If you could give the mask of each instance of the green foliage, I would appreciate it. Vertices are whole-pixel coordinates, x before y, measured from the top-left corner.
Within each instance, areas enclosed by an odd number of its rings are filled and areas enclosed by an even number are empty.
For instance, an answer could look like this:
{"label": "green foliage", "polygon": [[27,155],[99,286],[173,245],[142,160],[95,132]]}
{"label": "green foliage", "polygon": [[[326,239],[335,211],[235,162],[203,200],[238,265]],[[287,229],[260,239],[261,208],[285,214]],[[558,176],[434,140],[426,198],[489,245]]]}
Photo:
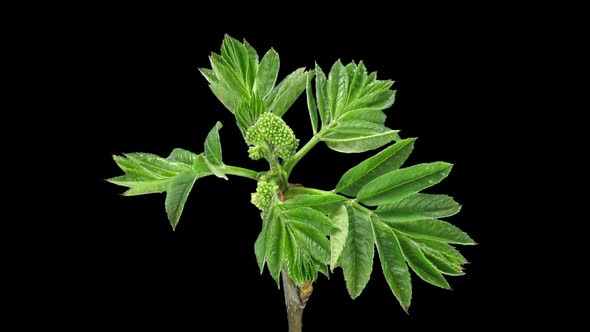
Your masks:
{"label": "green foliage", "polygon": [[[220,54],[213,53],[210,57],[211,68],[200,69],[211,90],[226,108],[235,115],[237,125],[248,145],[248,151],[251,159],[267,159],[269,167],[266,171],[258,172],[224,164],[219,132],[222,126],[219,122],[211,129],[204,143],[204,152],[199,154],[177,148],[166,158],[147,153],[131,153],[113,158],[124,174],[107,181],[130,188],[123,194],[127,196],[166,192],[165,206],[172,228],[177,225],[189,195],[197,180],[212,175],[226,179],[228,175],[243,176],[257,181],[256,189],[251,198],[252,203],[261,210],[262,224],[260,233],[254,244],[254,251],[261,274],[266,267],[278,286],[281,274],[285,273],[298,286],[315,281],[319,273],[327,274],[341,266],[349,294],[353,298],[359,297],[371,278],[376,247],[383,274],[393,294],[404,310],[408,310],[412,300],[411,271],[425,281],[438,287],[451,288],[445,276],[461,276],[466,260],[453,245],[471,245],[475,242],[458,228],[441,219],[457,214],[462,207],[449,196],[428,194],[420,192],[446,179],[453,165],[443,162],[426,163],[402,168],[414,148],[415,138],[400,139],[398,132],[385,126],[386,116],[384,110],[392,106],[395,96],[392,80],[377,80],[376,72],[369,74],[362,62],[345,64],[338,60],[326,74],[318,64],[311,72],[301,68],[288,75],[277,84],[280,64],[279,54],[271,48],[261,59],[250,44],[225,36]],[[290,185],[288,178],[295,165],[320,141],[337,152],[356,153],[386,147],[344,173],[332,191]],[[313,137],[297,151],[299,143],[293,131],[281,118],[305,90]]]}

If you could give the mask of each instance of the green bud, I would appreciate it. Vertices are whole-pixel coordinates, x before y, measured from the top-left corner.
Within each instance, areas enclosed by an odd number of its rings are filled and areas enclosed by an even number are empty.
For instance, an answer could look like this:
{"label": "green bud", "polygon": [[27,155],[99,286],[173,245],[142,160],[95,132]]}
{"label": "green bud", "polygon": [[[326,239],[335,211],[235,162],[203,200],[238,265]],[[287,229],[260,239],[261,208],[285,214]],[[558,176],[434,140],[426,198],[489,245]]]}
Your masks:
{"label": "green bud", "polygon": [[262,146],[267,146],[271,152],[283,159],[287,159],[293,155],[298,147],[299,141],[295,136],[292,129],[278,116],[269,112],[262,114],[254,125],[247,130],[246,135],[246,140],[248,144],[252,146],[249,151],[250,157],[256,160],[262,158],[261,149],[256,149]]}
{"label": "green bud", "polygon": [[257,187],[256,192],[251,195],[251,201],[255,206],[261,210],[267,210],[271,205],[276,193],[279,188],[277,185],[264,181],[259,181]]}

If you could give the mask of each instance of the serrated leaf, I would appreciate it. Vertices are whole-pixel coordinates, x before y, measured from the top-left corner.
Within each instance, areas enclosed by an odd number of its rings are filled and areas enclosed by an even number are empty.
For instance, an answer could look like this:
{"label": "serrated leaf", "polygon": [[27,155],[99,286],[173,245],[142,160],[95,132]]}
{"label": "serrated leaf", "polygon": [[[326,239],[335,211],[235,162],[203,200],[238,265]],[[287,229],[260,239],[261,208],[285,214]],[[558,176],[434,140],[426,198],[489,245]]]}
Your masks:
{"label": "serrated leaf", "polygon": [[306,89],[307,103],[312,129],[312,133],[315,134],[318,132],[318,114],[317,105],[313,93],[311,82],[312,79],[315,75],[315,70],[313,70],[309,72],[308,71],[307,76]]}
{"label": "serrated leaf", "polygon": [[320,117],[321,123],[324,128],[331,120],[330,109],[328,97],[327,92],[327,80],[325,75],[321,68],[316,64],[315,70],[316,72],[316,94],[317,106]]}
{"label": "serrated leaf", "polygon": [[273,112],[276,116],[282,116],[290,107],[301,94],[304,90],[306,85],[306,75],[305,68],[299,68],[289,75],[271,91],[265,100],[265,104],[268,110]]}
{"label": "serrated leaf", "polygon": [[291,230],[300,244],[304,246],[309,255],[322,264],[327,264],[330,260],[330,243],[322,231],[312,225],[300,221],[289,219],[288,223]]}
{"label": "serrated leaf", "polygon": [[245,134],[248,128],[254,125],[258,119],[266,110],[265,106],[262,100],[257,94],[253,94],[252,98],[248,100],[243,100],[236,108],[235,114],[238,125],[243,134]]}
{"label": "serrated leaf", "polygon": [[441,288],[450,289],[450,286],[444,277],[428,260],[414,242],[402,235],[398,233],[396,234],[403,252],[404,257],[412,269],[419,277],[425,281]]}
{"label": "serrated leaf", "polygon": [[247,97],[249,94],[240,75],[241,74],[237,72],[236,68],[232,68],[232,65],[227,62],[223,57],[213,52],[209,58],[211,65],[216,77],[221,83],[221,87],[231,93],[235,94],[240,97]]}
{"label": "serrated leaf", "polygon": [[163,192],[167,190],[169,182],[171,181],[171,178],[161,179],[157,180],[145,179],[134,177],[127,175],[117,177],[106,180],[109,182],[121,186],[125,186],[131,188],[122,194],[125,196],[130,196]]}
{"label": "serrated leaf", "polygon": [[167,160],[154,154],[148,153],[126,153],[125,156],[134,162],[140,165],[145,169],[154,174],[158,175],[162,177],[169,177],[174,176],[179,173],[190,169],[191,168],[182,163]]}
{"label": "serrated leaf", "polygon": [[465,233],[455,226],[454,226],[449,223],[439,220],[425,219],[427,220],[417,220],[398,222],[383,221],[395,230],[413,237],[428,239],[441,242],[468,245],[472,245],[476,243]]}
{"label": "serrated leaf", "polygon": [[407,312],[411,302],[412,294],[412,290],[410,274],[402,253],[399,241],[393,231],[386,225],[373,217],[372,224],[375,241],[382,267],[383,273],[390,288],[402,307]]}
{"label": "serrated leaf", "polygon": [[169,184],[169,186],[166,197],[165,204],[166,211],[170,222],[173,229],[175,229],[177,225],[182,213],[189,194],[194,184],[198,177],[198,173],[192,169],[181,173],[174,177]]}
{"label": "serrated leaf", "polygon": [[330,107],[330,111],[332,118],[336,118],[341,113],[342,113],[347,102],[348,84],[349,86],[348,73],[339,59],[331,68],[327,84],[328,92],[328,99]]}
{"label": "serrated leaf", "polygon": [[435,162],[433,163],[421,164],[393,171],[379,177],[366,184],[358,193],[357,199],[364,204],[371,206],[395,202],[400,200],[423,189],[430,187],[438,183],[447,177],[452,167],[452,164],[441,162]]}
{"label": "serrated leaf", "polygon": [[422,250],[423,254],[434,267],[443,274],[454,276],[459,276],[464,275],[463,271],[461,266],[457,264],[454,264],[447,259],[441,254],[437,252]]}
{"label": "serrated leaf", "polygon": [[321,230],[325,234],[332,234],[336,229],[331,220],[322,213],[309,207],[296,207],[291,209],[287,210],[283,213],[284,217],[290,220],[293,220],[305,223],[315,227]]}
{"label": "serrated leaf", "polygon": [[284,255],[285,230],[285,226],[278,216],[273,213],[269,213],[269,217],[266,222],[270,222],[266,246],[267,250],[266,257],[267,266],[271,275],[276,282],[278,287],[280,287],[280,280],[279,278]]}
{"label": "serrated leaf", "polygon": [[238,75],[242,84],[246,87],[252,88],[248,85],[248,78],[249,56],[248,52],[244,44],[241,43],[237,40],[226,34],[222,43],[221,54],[228,64]]}
{"label": "serrated leaf", "polygon": [[403,164],[410,154],[413,149],[415,138],[411,138],[400,141],[389,147],[372,157],[367,159],[349,170],[342,176],[336,187],[335,191],[343,193],[350,196],[356,196],[362,187],[364,187],[367,183],[384,174],[397,169]]}
{"label": "serrated leaf", "polygon": [[140,164],[136,163],[133,161],[124,157],[120,156],[113,155],[114,160],[121,170],[123,170],[127,175],[132,176],[136,178],[140,178],[156,180],[165,178],[165,177],[147,170],[143,168]]}
{"label": "serrated leaf", "polygon": [[454,264],[461,265],[467,263],[466,259],[457,249],[452,246],[448,244],[433,240],[422,238],[418,238],[414,237],[413,240],[420,245],[422,250],[427,251],[425,250],[437,252],[444,256],[447,260]]}
{"label": "serrated leaf", "polygon": [[364,86],[365,81],[367,77],[367,71],[365,67],[363,62],[361,61],[358,66],[353,73],[353,75],[350,80],[348,96],[348,100],[356,100],[361,93]]}
{"label": "serrated leaf", "polygon": [[258,72],[255,83],[255,92],[263,99],[268,95],[275,85],[278,76],[280,64],[279,54],[273,49],[271,48],[264,56],[261,61],[258,70]]}
{"label": "serrated leaf", "polygon": [[453,198],[445,195],[433,195],[416,193],[397,202],[379,206],[375,211],[381,219],[391,221],[402,221],[428,219],[441,218],[451,216],[459,212],[460,206]]}
{"label": "serrated leaf", "polygon": [[262,274],[264,270],[265,260],[266,262],[267,244],[267,239],[269,230],[269,226],[270,222],[265,219],[263,219],[261,231],[255,242],[254,249],[257,262],[260,270],[260,274]]}
{"label": "serrated leaf", "polygon": [[348,199],[342,196],[334,194],[325,194],[321,195],[304,195],[296,196],[282,203],[281,206],[286,209],[292,209],[298,207],[317,207],[317,206],[333,204],[341,203],[348,200]]}
{"label": "serrated leaf", "polygon": [[329,218],[337,229],[330,237],[330,242],[331,254],[330,265],[332,272],[336,268],[340,257],[345,245],[348,233],[348,215],[346,207],[342,204],[340,207],[328,216]]}
{"label": "serrated leaf", "polygon": [[188,166],[192,166],[197,158],[199,158],[197,154],[187,150],[179,148],[175,148],[167,158],[169,160],[179,162],[184,164]]}
{"label": "serrated leaf", "polygon": [[235,109],[239,99],[239,95],[231,91],[220,85],[210,84],[209,87],[212,92],[217,98],[231,113],[235,113]]}
{"label": "serrated leaf", "polygon": [[346,113],[340,117],[340,122],[357,121],[364,121],[371,122],[375,124],[383,125],[387,117],[383,111],[379,110],[355,110]]}
{"label": "serrated leaf", "polygon": [[324,135],[322,140],[326,142],[327,146],[333,150],[344,153],[358,153],[376,149],[391,142],[399,138],[398,134],[399,130],[391,130],[385,126],[379,125],[365,121],[349,121],[341,124]]}
{"label": "serrated leaf", "polygon": [[374,239],[369,219],[367,215],[349,206],[347,210],[349,217],[349,223],[348,236],[340,258],[340,265],[343,270],[348,292],[353,299],[359,296],[369,281],[372,270],[374,251]]}
{"label": "serrated leaf", "polygon": [[248,86],[249,86],[251,90],[253,90],[255,85],[255,80],[257,79],[258,71],[258,55],[256,51],[248,42],[244,40],[244,45],[247,51],[249,62],[248,73],[247,78],[248,76]]}
{"label": "serrated leaf", "polygon": [[222,127],[222,123],[218,121],[208,134],[204,145],[205,157],[209,163],[214,165],[219,166],[223,165],[222,158],[222,150],[220,142],[219,131]]}
{"label": "serrated leaf", "polygon": [[312,259],[303,249],[298,246],[298,243],[293,233],[286,228],[285,249],[285,264],[287,272],[289,276],[298,287],[309,281],[314,281],[317,277],[317,270]]}

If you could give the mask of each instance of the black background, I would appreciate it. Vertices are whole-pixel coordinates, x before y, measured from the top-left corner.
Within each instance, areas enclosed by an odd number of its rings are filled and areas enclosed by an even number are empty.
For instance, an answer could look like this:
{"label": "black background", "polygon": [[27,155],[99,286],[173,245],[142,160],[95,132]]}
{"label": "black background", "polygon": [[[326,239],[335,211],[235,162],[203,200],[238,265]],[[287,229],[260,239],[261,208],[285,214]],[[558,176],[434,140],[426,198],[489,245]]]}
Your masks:
{"label": "black background", "polygon": [[[125,197],[118,195],[125,190],[103,181],[121,173],[110,157],[114,154],[143,151],[166,156],[175,146],[200,152],[206,135],[218,119],[224,124],[221,135],[225,163],[263,170],[266,164],[250,160],[232,115],[217,101],[196,69],[207,66],[210,52],[218,52],[224,33],[249,41],[261,55],[272,46],[281,55],[280,79],[298,67],[313,68],[315,60],[325,71],[336,61],[363,60],[370,71],[377,70],[381,79],[392,78],[398,91],[395,105],[388,112],[387,126],[401,130],[402,137],[419,137],[415,150],[406,165],[439,160],[455,163],[451,176],[428,192],[449,194],[464,205],[461,213],[449,220],[470,234],[480,245],[461,248],[470,262],[463,277],[449,277],[453,292],[435,288],[413,276],[414,294],[409,316],[404,313],[384,281],[377,256],[371,281],[361,296],[352,302],[346,291],[341,269],[328,280],[320,276],[304,315],[305,331],[406,329],[436,326],[445,330],[502,324],[519,305],[518,299],[507,302],[509,292],[501,247],[507,243],[497,230],[498,217],[490,198],[500,185],[495,179],[503,167],[492,162],[496,151],[490,141],[499,134],[493,123],[492,91],[488,88],[497,70],[493,60],[498,50],[490,41],[491,33],[483,29],[474,37],[472,29],[481,29],[476,20],[420,20],[404,26],[310,27],[291,31],[288,22],[273,22],[273,26],[258,30],[244,25],[237,28],[188,22],[179,25],[143,18],[126,17],[107,21],[84,37],[84,89],[79,131],[87,140],[91,169],[81,181],[90,191],[79,215],[62,235],[67,241],[56,243],[71,273],[55,273],[53,293],[66,299],[66,308],[51,319],[76,321],[79,326],[116,326],[141,327],[166,326],[166,330],[200,330],[213,324],[212,330],[237,328],[276,331],[287,330],[283,295],[267,272],[260,276],[252,248],[260,226],[257,209],[248,202],[255,185],[251,180],[233,177],[228,181],[210,177],[197,181],[176,232],[171,231],[164,209],[164,195]],[[290,181],[324,189],[331,189],[345,171],[374,153],[339,154],[320,144],[296,168]],[[303,143],[308,140],[311,132],[304,98],[300,98],[284,117]]]}

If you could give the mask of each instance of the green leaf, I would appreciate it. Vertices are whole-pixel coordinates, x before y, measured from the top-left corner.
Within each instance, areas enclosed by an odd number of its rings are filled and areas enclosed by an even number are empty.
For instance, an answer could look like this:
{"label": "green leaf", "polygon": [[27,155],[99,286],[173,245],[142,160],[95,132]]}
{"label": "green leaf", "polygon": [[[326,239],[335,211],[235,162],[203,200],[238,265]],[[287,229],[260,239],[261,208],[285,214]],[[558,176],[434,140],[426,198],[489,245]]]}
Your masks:
{"label": "green leaf", "polygon": [[285,209],[292,209],[296,207],[315,207],[323,205],[328,205],[341,203],[348,200],[348,199],[342,196],[334,194],[326,194],[322,195],[304,195],[296,196],[282,203],[281,206]]}
{"label": "green leaf", "polygon": [[265,104],[268,110],[272,111],[276,116],[282,116],[290,107],[301,94],[304,90],[306,85],[306,75],[305,68],[299,68],[289,75],[274,88],[267,97]]}
{"label": "green leaf", "polygon": [[391,221],[402,221],[428,219],[441,218],[451,216],[459,212],[460,206],[453,198],[445,195],[433,195],[416,193],[401,200],[395,203],[385,204],[378,207],[375,212],[381,219]]}
{"label": "green leaf", "polygon": [[315,69],[307,73],[306,92],[307,100],[307,104],[310,117],[310,121],[312,126],[312,131],[314,135],[318,132],[318,112],[316,102],[313,93],[311,82],[312,79],[315,75]]}
{"label": "green leaf", "polygon": [[348,213],[346,208],[343,204],[340,207],[328,216],[329,218],[337,229],[330,237],[331,253],[330,265],[332,272],[337,266],[337,264],[345,245],[348,233]]}
{"label": "green leaf", "polygon": [[358,200],[367,205],[372,206],[399,201],[400,200],[423,189],[430,187],[438,183],[447,177],[452,167],[452,164],[441,162],[435,162],[433,163],[421,164],[393,171],[377,178],[365,185],[359,192],[357,196]]}
{"label": "green leaf", "polygon": [[343,65],[339,59],[331,68],[327,84],[328,92],[328,99],[330,107],[330,111],[332,118],[336,118],[341,113],[342,113],[347,102],[348,84],[349,86],[348,75]]}
{"label": "green leaf", "polygon": [[302,248],[298,246],[298,243],[295,237],[291,231],[287,231],[285,241],[285,266],[289,276],[297,286],[301,286],[306,282],[315,280],[317,277],[317,272],[316,265],[308,254]]}
{"label": "green leaf", "polygon": [[323,127],[325,127],[331,120],[327,90],[327,80],[325,75],[321,68],[316,64],[315,70],[316,72],[316,92],[317,106],[321,121]]}
{"label": "green leaf", "polygon": [[237,104],[240,99],[240,95],[231,91],[220,85],[210,84],[209,88],[218,99],[230,112],[235,113],[235,109]]}
{"label": "green leaf", "polygon": [[187,165],[173,161],[167,160],[154,154],[146,153],[128,153],[124,155],[134,162],[142,167],[149,172],[157,176],[162,177],[169,177],[174,176],[179,173],[191,169]]}
{"label": "green leaf", "polygon": [[255,93],[250,100],[243,100],[236,108],[235,114],[238,125],[243,134],[245,134],[248,128],[254,125],[260,116],[265,112],[266,112],[266,108],[261,98]]}
{"label": "green leaf", "polygon": [[361,61],[358,66],[355,70],[352,77],[350,81],[348,96],[348,100],[356,100],[361,93],[365,82],[367,78],[367,71],[362,61]]}
{"label": "green leaf", "polygon": [[262,274],[264,270],[264,265],[266,260],[267,248],[267,242],[269,227],[270,222],[267,222],[267,219],[263,219],[261,232],[260,232],[258,237],[255,242],[254,249],[257,262],[260,270],[260,274]]}
{"label": "green leaf", "polygon": [[392,145],[379,153],[347,171],[341,178],[336,187],[335,191],[340,192],[350,196],[356,196],[362,187],[369,182],[382,175],[397,169],[403,164],[410,154],[413,149],[415,138],[409,138]]}
{"label": "green leaf", "polygon": [[179,162],[184,164],[188,166],[192,166],[198,157],[198,155],[190,151],[179,148],[175,148],[167,158],[169,160]]}
{"label": "green leaf", "polygon": [[254,91],[263,99],[268,95],[275,85],[278,75],[280,65],[280,61],[278,53],[273,49],[271,48],[264,56],[261,61],[258,69],[258,73],[256,78]]}
{"label": "green leaf", "polygon": [[339,125],[322,136],[328,147],[336,151],[344,153],[358,153],[376,149],[391,142],[399,138],[398,134],[399,130],[392,130],[384,126],[365,121],[348,121]]}
{"label": "green leaf", "polygon": [[459,276],[464,275],[463,269],[460,265],[452,263],[441,254],[437,252],[422,250],[423,253],[430,263],[439,271],[444,274],[454,276]]}
{"label": "green leaf", "polygon": [[256,78],[257,80],[258,70],[258,55],[255,49],[244,39],[244,45],[246,49],[248,56],[249,63],[248,64],[247,80],[249,88],[254,91],[255,83]]}
{"label": "green leaf", "polygon": [[205,157],[209,163],[218,166],[223,166],[222,157],[222,150],[220,142],[219,131],[222,127],[222,123],[218,121],[208,134],[205,143],[204,147],[205,151]]}
{"label": "green leaf", "polygon": [[475,243],[468,235],[449,223],[439,220],[426,219],[424,220],[417,220],[398,222],[391,222],[384,220],[388,225],[397,231],[418,238],[423,238],[446,243],[453,243],[467,245],[473,245]]}
{"label": "green leaf", "polygon": [[294,220],[289,220],[289,226],[299,243],[302,244],[310,255],[312,257],[322,264],[327,264],[330,260],[330,243],[329,241],[320,229],[306,223]]}
{"label": "green leaf", "polygon": [[151,179],[154,180],[165,178],[165,177],[147,170],[137,163],[127,158],[119,156],[113,155],[114,160],[121,170],[123,170],[126,174],[135,178]]}
{"label": "green leaf", "polygon": [[175,229],[183,211],[188,196],[194,184],[198,177],[198,173],[192,169],[179,174],[170,182],[166,197],[165,204],[166,211],[170,222],[173,229]]}
{"label": "green leaf", "polygon": [[449,261],[454,264],[461,265],[467,263],[466,258],[455,248],[449,244],[443,243],[436,241],[423,238],[413,238],[414,241],[420,245],[423,251],[434,251],[442,255]]}
{"label": "green leaf", "polygon": [[252,88],[247,84],[248,80],[249,55],[245,45],[241,43],[237,40],[226,34],[222,43],[221,52],[222,57],[226,60],[229,65],[238,75],[242,83],[246,87]]}
{"label": "green leaf", "polygon": [[284,222],[273,213],[269,213],[269,217],[266,222],[270,223],[266,247],[267,248],[266,259],[268,268],[271,275],[276,282],[278,287],[280,287],[280,280],[279,278],[284,256],[285,236],[286,238]]}
{"label": "green leaf", "polygon": [[348,292],[353,299],[359,296],[369,281],[372,270],[374,251],[374,239],[368,215],[352,207],[347,208],[349,219],[349,223],[348,236],[340,258],[340,265],[343,270]]}
{"label": "green leaf", "polygon": [[397,237],[389,227],[377,219],[373,218],[372,223],[375,241],[382,267],[383,273],[390,288],[402,307],[407,312],[411,302],[412,294],[411,278]]}
{"label": "green leaf", "polygon": [[167,190],[169,182],[171,181],[171,178],[161,179],[156,180],[141,178],[136,177],[128,175],[121,176],[109,179],[107,181],[116,185],[129,187],[130,189],[122,194],[125,196],[130,196],[163,192]]}
{"label": "green leaf", "polygon": [[397,236],[404,255],[408,263],[412,269],[419,277],[425,281],[441,288],[450,289],[450,286],[442,274],[430,262],[424,255],[421,250],[417,247],[413,241],[398,233]]}
{"label": "green leaf", "polygon": [[325,234],[331,234],[336,231],[336,227],[332,224],[331,220],[322,213],[309,207],[297,207],[284,211],[283,215],[289,220],[294,221],[302,222],[315,227],[321,230]]}
{"label": "green leaf", "polygon": [[231,93],[235,94],[239,98],[248,97],[249,95],[248,91],[239,73],[221,56],[217,54],[213,53],[209,57],[211,65],[216,77],[221,82],[221,87]]}

